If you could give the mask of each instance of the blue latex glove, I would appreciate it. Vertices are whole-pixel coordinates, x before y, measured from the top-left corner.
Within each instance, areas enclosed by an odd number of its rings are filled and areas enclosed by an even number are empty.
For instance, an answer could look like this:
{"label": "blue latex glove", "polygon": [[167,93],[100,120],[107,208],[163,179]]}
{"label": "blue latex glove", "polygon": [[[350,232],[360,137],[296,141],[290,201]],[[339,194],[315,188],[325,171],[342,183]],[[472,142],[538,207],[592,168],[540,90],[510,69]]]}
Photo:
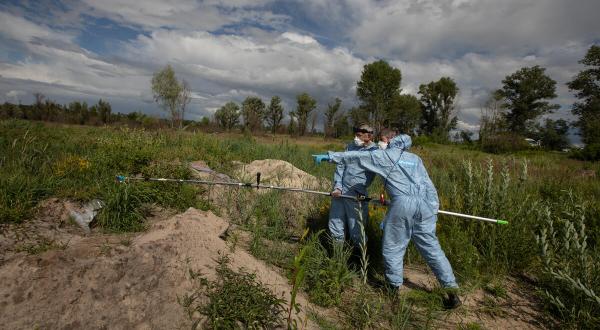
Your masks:
{"label": "blue latex glove", "polygon": [[318,164],[319,164],[323,161],[330,161],[328,154],[319,154],[317,155],[312,155],[314,159],[314,161]]}
{"label": "blue latex glove", "polygon": [[383,231],[385,227],[385,220],[382,220],[381,224],[380,222],[380,229]]}

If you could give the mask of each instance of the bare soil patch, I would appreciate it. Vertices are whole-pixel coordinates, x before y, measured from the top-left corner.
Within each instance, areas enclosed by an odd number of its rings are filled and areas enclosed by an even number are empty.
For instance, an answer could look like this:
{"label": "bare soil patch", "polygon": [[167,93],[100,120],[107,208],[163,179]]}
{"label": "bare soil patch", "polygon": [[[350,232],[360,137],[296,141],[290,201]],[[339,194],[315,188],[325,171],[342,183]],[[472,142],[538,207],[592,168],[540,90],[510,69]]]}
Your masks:
{"label": "bare soil patch", "polygon": [[[191,283],[187,277],[190,269],[210,277],[215,275],[215,268],[220,254],[229,254],[232,269],[242,268],[257,275],[257,279],[266,285],[278,296],[288,299],[291,289],[286,278],[275,269],[240,249],[231,252],[226,242],[219,237],[228,227],[228,222],[210,212],[205,212],[190,208],[186,212],[166,220],[154,222],[147,232],[135,236],[94,234],[76,240],[63,249],[56,249],[37,254],[12,258],[0,266],[0,324],[7,329],[26,328],[100,328],[123,329],[164,329],[189,328],[190,322],[176,299],[191,289]],[[297,301],[304,307],[309,305],[304,297],[300,296]],[[315,328],[310,320],[307,328]]]}
{"label": "bare soil patch", "polygon": [[[503,283],[504,292],[500,297],[482,288],[479,288],[460,294],[463,305],[455,310],[440,312],[435,321],[435,328],[444,329],[455,329],[477,323],[485,329],[544,329],[554,323],[542,310],[540,301],[535,296],[535,288],[518,280],[508,277]],[[406,287],[412,290],[432,291],[438,285],[435,276],[426,266],[418,266],[412,265],[405,268],[404,274]]]}

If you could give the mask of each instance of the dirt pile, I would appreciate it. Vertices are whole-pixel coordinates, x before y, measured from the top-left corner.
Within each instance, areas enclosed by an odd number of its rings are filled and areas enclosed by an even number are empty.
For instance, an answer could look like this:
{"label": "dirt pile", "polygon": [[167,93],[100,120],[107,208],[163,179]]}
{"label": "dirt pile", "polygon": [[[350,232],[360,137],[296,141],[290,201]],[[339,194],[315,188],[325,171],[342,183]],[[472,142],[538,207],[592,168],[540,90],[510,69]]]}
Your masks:
{"label": "dirt pile", "polygon": [[239,165],[235,175],[243,182],[255,182],[257,173],[261,173],[261,183],[287,187],[300,187],[310,189],[318,189],[322,183],[313,176],[297,168],[290,163],[285,161],[272,159],[266,159],[264,160],[257,160],[245,165]]}
{"label": "dirt pile", "polygon": [[[331,188],[329,180],[321,180],[297,168],[290,163],[285,161],[272,159],[254,161],[248,164],[238,162],[234,164],[235,170],[233,175],[234,179],[213,170],[203,161],[197,161],[190,163],[190,168],[194,177],[203,180],[231,182],[230,181],[256,183],[256,174],[261,172],[261,184],[288,187],[303,188],[327,191]],[[262,194],[275,191],[268,189],[249,189],[245,187],[208,185],[203,196],[225,216],[237,223],[244,222],[257,199],[255,194]],[[315,211],[323,197],[316,195],[299,192],[288,192],[279,190],[275,192],[278,196],[277,206],[288,221],[289,227],[297,229],[299,235],[303,232],[303,220],[311,211]]]}
{"label": "dirt pile", "polygon": [[[273,269],[239,248],[231,252],[225,241],[218,237],[228,228],[228,223],[210,212],[205,212],[190,208],[185,213],[177,215],[167,220],[155,222],[148,231],[137,236],[109,235],[94,234],[74,242],[67,247],[21,258],[13,258],[0,266],[0,324],[7,329],[24,328],[66,328],[160,329],[189,328],[190,324],[176,298],[190,291],[191,283],[187,277],[190,269],[198,271],[208,277],[214,277],[219,253],[229,253],[232,268],[237,269],[241,267],[257,275],[257,279],[264,283],[277,295],[289,299],[290,287],[286,278]],[[308,305],[304,297],[299,297],[299,303],[304,307]],[[309,328],[315,327],[309,323]]]}

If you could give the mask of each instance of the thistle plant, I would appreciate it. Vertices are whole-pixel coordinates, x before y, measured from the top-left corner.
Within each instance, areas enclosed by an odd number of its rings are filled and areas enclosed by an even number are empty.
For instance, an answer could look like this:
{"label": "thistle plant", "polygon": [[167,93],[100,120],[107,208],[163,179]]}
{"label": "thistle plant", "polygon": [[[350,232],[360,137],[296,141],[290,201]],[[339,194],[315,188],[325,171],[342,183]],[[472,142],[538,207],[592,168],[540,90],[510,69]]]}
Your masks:
{"label": "thistle plant", "polygon": [[[597,328],[600,324],[600,260],[596,257],[598,253],[588,247],[585,223],[585,213],[586,205],[582,203],[569,192],[566,197],[552,205],[544,207],[540,213],[545,222],[536,239],[539,248],[543,266],[543,281],[546,288],[542,291],[542,295],[551,307],[557,311],[563,318],[577,327],[590,328]],[[552,206],[559,211],[552,211]]]}
{"label": "thistle plant", "polygon": [[494,207],[494,171],[494,167],[492,159],[488,159],[487,164],[487,169],[485,178],[483,211],[488,214],[492,214]]}
{"label": "thistle plant", "polygon": [[466,183],[465,184],[465,191],[464,195],[465,195],[464,207],[466,211],[472,211],[474,207],[475,199],[474,182],[474,176],[472,164],[470,160],[466,160],[468,161],[463,161],[463,168],[465,172]]}
{"label": "thistle plant", "polygon": [[522,170],[519,177],[520,184],[523,185],[528,178],[528,160],[525,159],[522,163]]}

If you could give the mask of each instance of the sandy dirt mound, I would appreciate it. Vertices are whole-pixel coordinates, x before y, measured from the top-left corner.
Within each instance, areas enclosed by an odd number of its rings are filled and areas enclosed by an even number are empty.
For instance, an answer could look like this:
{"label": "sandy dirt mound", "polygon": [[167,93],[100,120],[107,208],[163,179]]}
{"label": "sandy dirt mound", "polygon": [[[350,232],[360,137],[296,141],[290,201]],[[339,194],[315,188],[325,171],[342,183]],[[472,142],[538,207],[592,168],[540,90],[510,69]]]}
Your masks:
{"label": "sandy dirt mound", "polygon": [[245,165],[240,165],[235,175],[245,182],[256,182],[256,173],[261,173],[261,183],[268,184],[287,187],[300,187],[310,189],[315,189],[320,187],[321,183],[313,176],[297,168],[290,163],[285,161],[272,159],[267,159],[263,160],[257,160]]}
{"label": "sandy dirt mound", "polygon": [[[176,297],[190,291],[191,283],[186,275],[190,269],[200,272],[208,277],[214,277],[219,253],[229,253],[232,268],[237,269],[241,267],[257,274],[257,279],[264,283],[277,295],[288,299],[290,290],[287,280],[275,270],[240,249],[230,253],[227,243],[218,237],[228,228],[228,223],[210,212],[204,212],[190,208],[184,213],[173,217],[168,220],[155,222],[148,231],[132,238],[127,236],[93,234],[69,245],[65,248],[9,260],[0,266],[0,328],[12,329],[23,328],[64,329],[79,328],[142,329],[166,329],[189,328],[190,324]],[[299,297],[299,303],[304,307],[309,305],[304,297]],[[308,328],[315,328],[309,322]]]}
{"label": "sandy dirt mound", "polygon": [[[256,174],[261,172],[261,184],[288,187],[327,191],[331,188],[330,180],[321,180],[297,168],[290,163],[280,160],[267,159],[254,161],[249,164],[239,162],[235,163],[234,179],[213,170],[203,161],[196,161],[189,164],[190,169],[195,178],[203,180],[231,182],[230,181],[256,183]],[[214,185],[207,185],[203,196],[225,216],[235,223],[244,222],[257,200],[256,195],[276,191],[269,189],[250,189],[246,187],[238,187]],[[324,197],[317,195],[298,192],[291,192],[276,190],[280,198],[277,203],[280,210],[288,221],[286,225],[290,228],[295,228],[296,234],[300,235],[303,230],[304,218],[310,214]]]}

